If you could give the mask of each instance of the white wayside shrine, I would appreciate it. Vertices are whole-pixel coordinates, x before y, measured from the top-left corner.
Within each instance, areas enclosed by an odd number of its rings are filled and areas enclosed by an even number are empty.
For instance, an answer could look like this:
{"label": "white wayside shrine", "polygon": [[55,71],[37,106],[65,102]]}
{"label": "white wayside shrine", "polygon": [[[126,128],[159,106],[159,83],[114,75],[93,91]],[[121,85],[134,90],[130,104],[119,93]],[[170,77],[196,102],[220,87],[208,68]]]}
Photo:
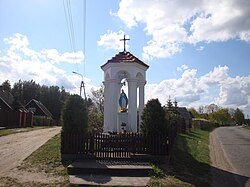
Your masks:
{"label": "white wayside shrine", "polygon": [[[125,43],[124,45],[124,51],[117,54],[103,65],[101,67],[104,72],[104,132],[120,132],[124,131],[129,132],[138,132],[141,121],[141,115],[144,108],[144,87],[146,83],[146,71],[149,67],[149,66],[130,53],[125,50]],[[128,87],[128,97],[123,90],[124,80],[126,80]],[[137,98],[139,100],[137,103]]]}

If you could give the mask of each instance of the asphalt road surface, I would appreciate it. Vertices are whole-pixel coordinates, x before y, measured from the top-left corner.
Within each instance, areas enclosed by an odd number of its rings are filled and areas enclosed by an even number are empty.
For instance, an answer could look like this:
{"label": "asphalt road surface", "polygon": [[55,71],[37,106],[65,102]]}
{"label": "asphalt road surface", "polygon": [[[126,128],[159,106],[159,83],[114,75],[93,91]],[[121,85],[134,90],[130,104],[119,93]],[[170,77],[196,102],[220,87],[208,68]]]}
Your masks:
{"label": "asphalt road surface", "polygon": [[[250,130],[244,129],[238,125],[233,127],[221,127],[216,129],[211,133],[212,137],[212,142],[210,136],[210,146],[212,146],[212,153],[209,153],[213,155],[211,159],[213,165],[217,171],[212,171],[219,174],[220,182],[213,186],[235,186],[250,187]],[[224,176],[224,181],[223,179]]]}

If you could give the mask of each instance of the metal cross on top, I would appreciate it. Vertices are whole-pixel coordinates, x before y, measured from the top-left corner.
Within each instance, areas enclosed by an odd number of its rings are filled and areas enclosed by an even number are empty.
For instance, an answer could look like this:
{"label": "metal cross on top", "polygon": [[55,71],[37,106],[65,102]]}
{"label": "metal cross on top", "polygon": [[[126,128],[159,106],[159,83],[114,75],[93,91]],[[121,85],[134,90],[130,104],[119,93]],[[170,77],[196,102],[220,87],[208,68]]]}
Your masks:
{"label": "metal cross on top", "polygon": [[124,42],[124,53],[126,50],[126,41],[131,39],[127,39],[125,34],[123,39],[121,39],[119,40]]}

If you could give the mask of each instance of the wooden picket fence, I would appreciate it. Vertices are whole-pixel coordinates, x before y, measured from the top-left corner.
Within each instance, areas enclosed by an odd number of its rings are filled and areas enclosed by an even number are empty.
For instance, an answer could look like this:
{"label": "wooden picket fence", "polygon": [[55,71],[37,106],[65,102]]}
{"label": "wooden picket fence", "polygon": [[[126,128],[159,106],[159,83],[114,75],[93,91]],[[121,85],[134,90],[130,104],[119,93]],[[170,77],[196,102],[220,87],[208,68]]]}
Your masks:
{"label": "wooden picket fence", "polygon": [[99,158],[129,158],[133,155],[138,154],[161,155],[169,155],[169,153],[172,148],[173,143],[175,138],[177,134],[177,128],[173,128],[173,129],[168,137],[154,136],[146,136],[139,133],[130,133],[110,135],[109,134],[99,133],[89,137],[85,137],[80,134],[76,133],[71,133],[61,132],[61,154],[72,154],[83,155],[88,157]]}

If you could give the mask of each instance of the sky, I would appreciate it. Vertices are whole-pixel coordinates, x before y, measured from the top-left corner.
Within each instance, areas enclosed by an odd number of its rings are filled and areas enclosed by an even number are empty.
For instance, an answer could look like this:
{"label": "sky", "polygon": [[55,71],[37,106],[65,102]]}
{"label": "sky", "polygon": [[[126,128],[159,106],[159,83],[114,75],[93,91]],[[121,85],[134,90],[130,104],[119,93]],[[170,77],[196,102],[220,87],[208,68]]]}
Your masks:
{"label": "sky", "polygon": [[211,0],[207,1],[187,0],[111,0],[107,1],[89,0],[84,1],[74,0],[7,0],[0,0],[0,83],[9,80],[12,85],[19,80],[33,80],[39,84],[63,86],[66,90],[72,93],[79,93],[81,77],[71,72],[78,72],[83,76],[86,86],[87,96],[91,89],[97,89],[103,82],[103,73],[100,67],[119,52],[123,50],[123,44],[120,40],[124,34],[130,39],[127,43],[127,50],[150,66],[147,72],[147,81],[145,93],[146,101],[157,97],[164,106],[169,98],[176,99],[180,106],[193,107],[197,108],[202,105],[216,104],[221,107],[232,108],[240,108],[246,116],[250,114],[250,0]]}

